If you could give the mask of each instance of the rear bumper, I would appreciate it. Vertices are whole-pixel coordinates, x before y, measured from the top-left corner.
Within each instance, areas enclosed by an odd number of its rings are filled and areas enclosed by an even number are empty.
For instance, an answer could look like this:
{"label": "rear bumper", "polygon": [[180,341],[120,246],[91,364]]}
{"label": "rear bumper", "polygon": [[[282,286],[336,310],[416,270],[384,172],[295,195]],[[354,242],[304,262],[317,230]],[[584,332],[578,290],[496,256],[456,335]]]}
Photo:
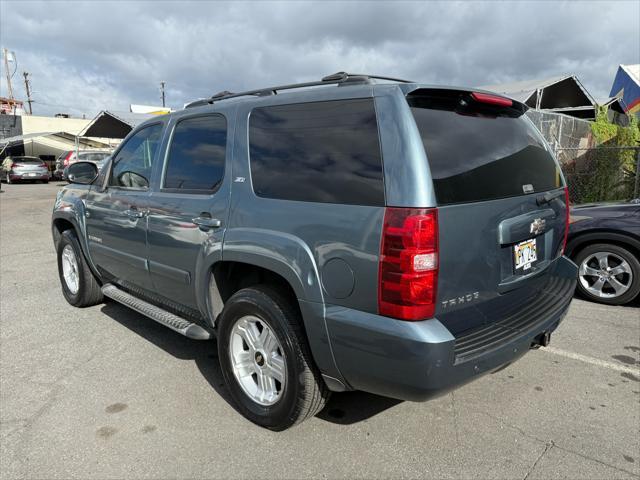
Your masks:
{"label": "rear bumper", "polygon": [[351,388],[403,400],[422,401],[445,393],[482,375],[499,369],[515,361],[527,352],[542,333],[554,331],[565,316],[572,298],[578,268],[566,257],[561,257],[554,267],[553,280],[563,282],[565,287],[559,290],[551,307],[543,309],[539,317],[526,324],[510,324],[499,328],[500,333],[498,342],[483,344],[471,354],[460,355],[461,338],[455,338],[439,320],[433,319],[420,322],[407,322],[340,307],[327,307],[326,320],[335,361],[342,376]]}
{"label": "rear bumper", "polygon": [[50,174],[48,173],[46,174],[30,175],[26,173],[22,174],[18,174],[10,173],[8,175],[12,181],[21,180],[49,180],[50,178]]}

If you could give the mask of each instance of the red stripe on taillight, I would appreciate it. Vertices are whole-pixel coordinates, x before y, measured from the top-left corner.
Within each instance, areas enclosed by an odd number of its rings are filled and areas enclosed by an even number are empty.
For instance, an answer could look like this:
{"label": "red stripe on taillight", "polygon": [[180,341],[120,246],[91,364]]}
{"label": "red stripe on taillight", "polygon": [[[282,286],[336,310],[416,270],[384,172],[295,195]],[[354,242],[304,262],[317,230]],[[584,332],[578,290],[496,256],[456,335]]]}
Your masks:
{"label": "red stripe on taillight", "polygon": [[511,107],[513,104],[512,100],[496,95],[489,94],[477,92],[472,92],[471,97],[477,102],[506,107]]}
{"label": "red stripe on taillight", "polygon": [[433,317],[435,309],[438,273],[438,218],[436,209],[395,208],[387,207],[385,211],[382,236],[379,273],[378,310],[381,315],[406,320],[421,320]]}
{"label": "red stripe on taillight", "polygon": [[568,187],[565,186],[565,204],[566,208],[565,213],[565,225],[563,242],[562,247],[561,255],[564,254],[567,242],[569,229],[570,219],[570,201]]}

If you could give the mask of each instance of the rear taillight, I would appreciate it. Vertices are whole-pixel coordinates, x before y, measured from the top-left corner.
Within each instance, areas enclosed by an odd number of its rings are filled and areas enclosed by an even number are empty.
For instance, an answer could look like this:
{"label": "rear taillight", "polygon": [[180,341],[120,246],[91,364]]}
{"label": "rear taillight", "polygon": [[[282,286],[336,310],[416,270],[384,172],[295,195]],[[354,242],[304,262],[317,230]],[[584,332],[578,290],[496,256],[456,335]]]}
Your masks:
{"label": "rear taillight", "polygon": [[563,242],[562,246],[561,255],[563,255],[565,251],[567,242],[569,229],[570,219],[570,201],[568,187],[565,186],[564,193],[566,210],[565,211],[565,225]]}
{"label": "rear taillight", "polygon": [[378,310],[381,315],[406,320],[422,320],[434,316],[436,296],[438,271],[438,222],[436,209],[395,208],[388,207],[385,211],[382,236],[379,275]]}
{"label": "rear taillight", "polygon": [[66,167],[69,166],[70,161],[74,153],[73,151],[70,151],[65,157],[63,161],[63,165]]}

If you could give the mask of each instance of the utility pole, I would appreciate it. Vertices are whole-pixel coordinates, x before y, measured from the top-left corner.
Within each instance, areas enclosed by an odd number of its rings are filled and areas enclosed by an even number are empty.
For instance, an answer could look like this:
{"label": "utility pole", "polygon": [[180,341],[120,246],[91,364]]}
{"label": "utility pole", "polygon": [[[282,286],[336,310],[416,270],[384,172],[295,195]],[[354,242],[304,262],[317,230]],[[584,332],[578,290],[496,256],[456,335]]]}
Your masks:
{"label": "utility pole", "polygon": [[163,107],[165,107],[165,82],[161,80],[160,84],[162,104]]}
{"label": "utility pole", "polygon": [[9,64],[8,57],[9,53],[8,49],[4,48],[3,50],[3,54],[5,70],[7,82],[8,92],[8,97],[11,101],[12,100],[14,99],[12,87],[11,82],[11,75],[9,71]]}
{"label": "utility pole", "polygon": [[23,72],[24,79],[28,105],[29,107],[29,113],[31,116],[32,112],[32,103],[30,87],[30,82],[28,78],[29,74],[28,72]]}

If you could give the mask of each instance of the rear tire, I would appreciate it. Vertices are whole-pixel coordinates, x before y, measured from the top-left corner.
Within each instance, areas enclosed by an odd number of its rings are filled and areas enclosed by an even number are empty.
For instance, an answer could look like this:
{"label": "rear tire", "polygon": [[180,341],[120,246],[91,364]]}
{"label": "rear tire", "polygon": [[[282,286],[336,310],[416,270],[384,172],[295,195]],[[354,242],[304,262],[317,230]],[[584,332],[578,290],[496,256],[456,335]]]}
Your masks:
{"label": "rear tire", "polygon": [[73,230],[67,230],[62,233],[57,246],[57,254],[59,277],[61,283],[63,295],[69,304],[78,307],[86,307],[95,305],[103,301],[103,296],[100,285],[88,266],[80,246],[77,236]]}
{"label": "rear tire", "polygon": [[[298,309],[280,292],[267,286],[259,285],[237,291],[226,303],[217,325],[218,356],[227,387],[240,412],[249,420],[263,427],[276,431],[282,431],[315,415],[325,406],[330,394],[313,362]],[[271,374],[276,359],[279,365],[276,375]],[[245,337],[250,337],[251,341],[245,341]],[[269,343],[272,347],[264,347]]]}
{"label": "rear tire", "polygon": [[[604,243],[590,245],[579,251],[574,260],[579,268],[579,274],[577,286],[577,291],[583,298],[600,303],[611,305],[623,305],[633,300],[640,292],[640,262],[634,254],[625,248],[617,245]],[[600,258],[605,258],[602,264]]]}

